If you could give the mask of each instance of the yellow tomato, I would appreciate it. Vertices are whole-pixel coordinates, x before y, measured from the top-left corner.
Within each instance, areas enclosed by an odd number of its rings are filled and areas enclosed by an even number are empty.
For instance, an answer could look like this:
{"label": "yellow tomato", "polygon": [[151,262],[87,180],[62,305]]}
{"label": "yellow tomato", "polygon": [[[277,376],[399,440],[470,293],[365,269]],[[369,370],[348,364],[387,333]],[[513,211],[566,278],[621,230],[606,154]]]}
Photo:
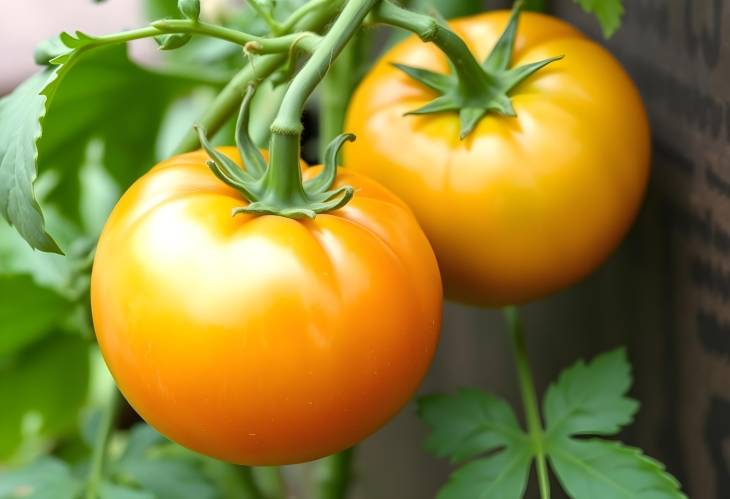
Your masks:
{"label": "yellow tomato", "polygon": [[[391,65],[397,63],[448,73],[447,60],[437,47],[412,37],[397,45],[381,59],[356,91],[345,127],[359,138],[345,149],[345,166],[370,176],[387,186],[411,206],[434,247],[442,272],[447,296],[476,304],[501,305],[527,302],[570,285],[592,272],[618,246],[638,212],[648,179],[650,156],[650,133],[646,114],[637,89],[618,62],[607,51],[563,21],[536,13],[523,13],[521,18],[512,65],[517,66],[563,54],[564,58],[540,70],[510,93],[518,117],[489,114],[465,140],[459,140],[459,119],[456,112],[415,116],[403,115],[433,100],[435,93]],[[454,21],[451,25],[481,61],[489,52],[508,22],[509,12],[499,11]]]}
{"label": "yellow tomato", "polygon": [[[336,185],[354,185],[357,194],[343,209],[308,220],[294,220],[278,216],[230,215],[233,209],[247,204],[237,192],[216,179],[206,166],[206,154],[201,151],[165,160],[134,184],[116,206],[101,236],[92,275],[92,308],[99,346],[124,396],[146,421],[168,437],[196,451],[228,461],[251,465],[287,464],[311,460],[350,447],[380,427],[408,402],[425,374],[436,348],[441,312],[441,284],[437,264],[429,244],[408,206],[378,184],[354,172],[340,172]],[[240,157],[234,148],[222,148],[229,157]],[[312,177],[319,169],[306,169],[305,177]]]}

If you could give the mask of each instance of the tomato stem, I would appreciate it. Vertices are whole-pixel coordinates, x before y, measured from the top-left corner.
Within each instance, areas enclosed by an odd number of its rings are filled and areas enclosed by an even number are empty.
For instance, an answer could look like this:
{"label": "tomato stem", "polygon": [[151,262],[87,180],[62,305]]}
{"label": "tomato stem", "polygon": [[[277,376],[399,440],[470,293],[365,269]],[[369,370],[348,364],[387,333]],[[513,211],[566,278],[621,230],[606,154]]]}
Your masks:
{"label": "tomato stem", "polygon": [[122,398],[116,386],[112,386],[109,398],[103,409],[100,425],[95,438],[90,467],[85,490],[85,499],[98,499],[99,495],[99,489],[102,482],[104,469],[108,452],[108,444],[115,425]]}
{"label": "tomato stem", "polygon": [[319,99],[320,103],[319,122],[319,144],[320,158],[322,158],[329,143],[338,135],[344,132],[344,125],[346,113],[352,94],[358,83],[364,67],[368,64],[365,55],[366,49],[369,45],[369,35],[361,30],[346,46],[330,68],[322,83]]}
{"label": "tomato stem", "polygon": [[335,59],[350,40],[360,28],[364,19],[378,2],[378,0],[349,0],[328,33],[324,37],[311,57],[293,80],[283,100],[278,114],[271,128],[273,141],[280,137],[291,135],[300,135],[302,130],[301,117],[306,101],[325,75]]}
{"label": "tomato stem", "polygon": [[[211,136],[218,132],[238,109],[249,84],[269,77],[279,68],[286,63],[287,55],[282,53],[253,56],[251,62],[238,72],[224,88],[214,100],[206,112],[198,121],[201,127],[205,128]],[[301,7],[302,12],[296,11],[283,23],[287,31],[296,30],[317,32],[330,22],[332,17],[341,4],[341,0],[328,0],[325,2],[313,1]],[[176,154],[192,151],[200,146],[198,135],[192,128],[183,138],[175,151]]]}
{"label": "tomato stem", "polygon": [[184,19],[166,19],[150,23],[152,27],[163,33],[179,33],[198,34],[213,37],[243,46],[254,45],[260,50],[268,53],[283,52],[288,52],[294,44],[298,42],[306,33],[301,32],[275,37],[262,37],[253,35],[240,31],[212,24]]}
{"label": "tomato stem", "polygon": [[506,28],[487,59],[480,64],[474,57],[465,42],[444,23],[431,17],[411,12],[396,5],[390,0],[384,0],[374,12],[375,21],[399,27],[414,32],[424,41],[429,41],[437,45],[450,61],[454,74],[443,74],[422,68],[393,64],[417,81],[437,92],[439,96],[424,106],[406,114],[428,114],[448,112],[458,112],[461,123],[461,139],[467,137],[487,114],[494,113],[509,117],[516,117],[510,96],[519,84],[544,67],[563,57],[558,56],[510,68],[520,13],[523,7],[523,0],[516,0]]}
{"label": "tomato stem", "polygon": [[345,197],[340,198],[332,197],[318,200],[310,198],[305,191],[302,181],[300,166],[300,145],[303,128],[301,118],[306,101],[311,94],[324,77],[334,60],[361,27],[363,21],[379,0],[349,0],[328,33],[324,37],[310,58],[293,80],[285,95],[276,118],[271,127],[270,157],[269,166],[263,179],[265,190],[265,197],[263,207],[275,207],[275,213],[293,217],[306,216],[313,217],[316,213],[338,208],[353,195],[344,191]]}
{"label": "tomato stem", "polygon": [[481,66],[464,41],[443,23],[430,16],[413,12],[403,8],[388,0],[383,0],[374,11],[374,18],[376,22],[401,28],[414,33],[425,42],[431,42],[438,46],[450,60],[459,79],[462,90],[468,94],[479,96],[483,95],[486,75]]}
{"label": "tomato stem", "polygon": [[513,353],[517,370],[523,404],[525,410],[528,433],[533,443],[536,462],[536,468],[541,499],[550,499],[550,487],[546,459],[543,427],[538,407],[538,400],[532,374],[529,363],[524,334],[524,330],[517,307],[506,307],[504,312],[509,328],[513,349]]}

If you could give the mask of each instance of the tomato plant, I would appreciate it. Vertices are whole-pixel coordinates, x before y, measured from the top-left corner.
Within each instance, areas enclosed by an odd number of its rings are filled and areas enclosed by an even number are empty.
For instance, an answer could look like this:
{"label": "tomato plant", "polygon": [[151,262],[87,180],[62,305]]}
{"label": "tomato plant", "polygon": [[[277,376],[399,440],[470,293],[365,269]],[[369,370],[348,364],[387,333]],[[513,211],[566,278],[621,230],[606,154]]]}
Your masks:
{"label": "tomato plant", "polygon": [[[448,59],[435,45],[422,44],[415,36],[395,46],[381,58],[354,95],[345,127],[359,137],[347,150],[347,166],[381,181],[410,204],[434,246],[449,296],[471,303],[501,305],[527,302],[575,283],[593,271],[619,245],[639,210],[648,179],[650,139],[647,117],[637,89],[615,59],[606,50],[564,22],[538,13],[523,13],[516,30],[517,18],[503,10],[457,20],[451,24],[478,58],[485,59],[485,72],[495,84],[474,91],[458,87],[448,76]],[[480,117],[486,112],[491,113],[476,124],[468,121],[473,116]],[[508,38],[498,40],[507,25]],[[534,73],[545,61],[551,64]]]}
{"label": "tomato plant", "polygon": [[[434,357],[441,324],[442,272],[450,295],[476,304],[511,305],[505,311],[525,417],[524,424],[503,398],[473,389],[419,398],[418,413],[431,430],[426,448],[458,465],[439,492],[439,499],[523,498],[533,466],[541,499],[548,499],[557,483],[573,498],[656,497],[682,499],[680,483],[640,450],[606,439],[631,422],[639,404],[628,397],[632,372],[623,349],[578,362],[553,382],[540,404],[528,359],[523,328],[515,305],[567,286],[594,269],[619,242],[637,212],[648,175],[648,127],[641,100],[629,78],[606,50],[554,17],[523,11],[545,8],[544,0],[517,1],[511,12],[482,13],[482,1],[436,1],[444,15],[474,15],[450,23],[435,15],[418,13],[430,2],[420,0],[402,6],[390,0],[250,0],[243,8],[196,1],[148,0],[149,25],[108,35],[63,34],[36,49],[36,61],[44,67],[0,101],[0,498],[53,497],[54,499],[283,499],[299,492],[318,499],[346,499],[353,479],[353,447],[395,416],[415,394]],[[420,36],[401,42],[369,69],[369,57],[377,45],[373,24],[407,31]],[[620,0],[577,1],[597,16],[606,36],[617,30],[623,10]],[[128,41],[154,40],[163,53],[162,64],[150,68],[134,63],[122,48]],[[317,137],[321,166],[308,167],[302,155],[313,156],[311,138]],[[338,167],[341,146],[359,136],[346,153],[347,168]],[[305,114],[305,106],[318,88],[318,112]],[[278,466],[325,458],[282,473]]]}

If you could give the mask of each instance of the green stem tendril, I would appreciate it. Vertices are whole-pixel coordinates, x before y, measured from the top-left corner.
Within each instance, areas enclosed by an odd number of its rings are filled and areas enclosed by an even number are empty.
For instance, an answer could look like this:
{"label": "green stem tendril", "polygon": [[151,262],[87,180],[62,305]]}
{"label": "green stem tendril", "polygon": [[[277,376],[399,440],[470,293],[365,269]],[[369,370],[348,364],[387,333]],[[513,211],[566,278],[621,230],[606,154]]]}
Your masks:
{"label": "green stem tendril", "polygon": [[393,65],[409,76],[440,94],[434,100],[422,107],[408,113],[416,115],[449,112],[459,112],[462,139],[469,135],[484,116],[491,112],[508,117],[516,116],[510,96],[520,83],[545,66],[564,57],[558,56],[510,69],[519,19],[523,4],[522,0],[516,2],[506,28],[492,51],[482,64],[478,63],[463,40],[447,27],[445,23],[431,17],[411,12],[396,5],[389,0],[384,0],[374,12],[375,21],[409,30],[417,34],[422,40],[436,44],[448,58],[453,71],[449,74],[442,74],[425,69],[398,64]]}
{"label": "green stem tendril", "polygon": [[312,43],[316,43],[317,35],[313,33],[296,33],[275,37],[262,37],[253,35],[240,31],[216,25],[183,19],[166,19],[151,23],[152,27],[162,33],[191,34],[198,34],[213,37],[246,47],[250,47],[261,53],[269,53],[288,52],[294,44],[298,42],[300,47],[305,49],[313,47],[313,45],[301,42],[304,35],[313,37]]}
{"label": "green stem tendril", "polygon": [[541,499],[550,499],[550,489],[549,478],[546,461],[546,456],[544,440],[544,433],[539,411],[536,391],[526,349],[523,326],[516,307],[506,307],[504,313],[509,327],[513,350],[526,417],[528,433],[533,444],[536,461],[536,468]]}

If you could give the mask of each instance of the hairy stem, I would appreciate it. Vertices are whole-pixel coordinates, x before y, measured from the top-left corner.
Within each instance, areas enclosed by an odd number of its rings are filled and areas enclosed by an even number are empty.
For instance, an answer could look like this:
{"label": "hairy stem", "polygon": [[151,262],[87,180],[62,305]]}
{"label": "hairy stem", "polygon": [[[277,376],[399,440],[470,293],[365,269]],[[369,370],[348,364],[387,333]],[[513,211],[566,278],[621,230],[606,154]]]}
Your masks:
{"label": "hairy stem", "polygon": [[516,307],[509,307],[504,310],[509,327],[520,386],[522,399],[525,411],[528,433],[533,443],[536,460],[536,468],[541,499],[550,499],[550,488],[544,444],[544,433],[538,407],[537,396],[529,363],[525,342],[523,326]]}
{"label": "hairy stem", "polygon": [[99,499],[99,491],[103,478],[103,474],[107,456],[107,449],[109,440],[114,428],[115,423],[121,400],[121,396],[116,386],[112,387],[109,399],[103,410],[100,425],[95,438],[90,467],[85,490],[85,499]]}

